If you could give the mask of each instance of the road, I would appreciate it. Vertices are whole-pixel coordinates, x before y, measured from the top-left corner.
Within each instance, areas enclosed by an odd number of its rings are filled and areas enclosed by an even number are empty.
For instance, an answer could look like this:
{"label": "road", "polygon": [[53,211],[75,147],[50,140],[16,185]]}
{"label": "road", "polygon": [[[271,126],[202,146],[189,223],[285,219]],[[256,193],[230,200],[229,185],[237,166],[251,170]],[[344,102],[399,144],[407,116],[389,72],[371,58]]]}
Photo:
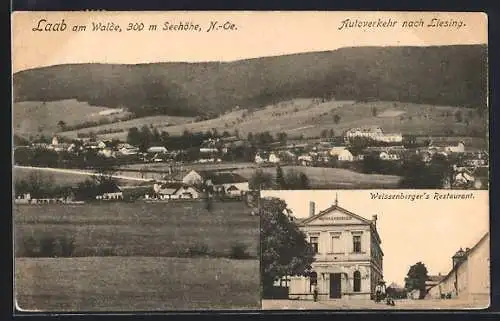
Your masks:
{"label": "road", "polygon": [[413,300],[404,299],[395,301],[395,306],[390,306],[384,303],[376,303],[370,300],[341,299],[337,300],[320,301],[316,302],[303,300],[262,300],[262,309],[271,310],[311,310],[315,309],[326,310],[387,310],[425,310],[448,309],[454,310],[471,309],[486,309],[489,305],[488,300],[476,301],[470,301],[462,299],[457,299],[441,300],[435,299]]}
{"label": "road", "polygon": [[[54,168],[42,167],[22,166],[18,165],[14,165],[14,168],[29,169],[38,170],[50,172],[55,172],[73,174],[77,175],[92,176],[97,176],[100,174],[90,171],[70,169]],[[142,181],[144,182],[149,181],[152,179],[129,176],[121,175],[111,175],[113,178],[127,180],[138,181]],[[161,180],[155,180],[161,182],[166,182]]]}

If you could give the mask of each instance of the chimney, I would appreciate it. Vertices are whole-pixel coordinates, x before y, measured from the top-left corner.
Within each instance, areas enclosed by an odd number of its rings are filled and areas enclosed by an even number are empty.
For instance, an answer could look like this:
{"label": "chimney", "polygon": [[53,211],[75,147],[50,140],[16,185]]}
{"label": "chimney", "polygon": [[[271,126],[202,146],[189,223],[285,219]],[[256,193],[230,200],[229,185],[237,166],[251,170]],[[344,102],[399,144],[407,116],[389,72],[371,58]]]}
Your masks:
{"label": "chimney", "polygon": [[372,222],[376,227],[376,224],[378,216],[375,214],[373,215],[372,216]]}
{"label": "chimney", "polygon": [[311,201],[310,203],[309,210],[309,217],[311,217],[315,215],[315,202]]}

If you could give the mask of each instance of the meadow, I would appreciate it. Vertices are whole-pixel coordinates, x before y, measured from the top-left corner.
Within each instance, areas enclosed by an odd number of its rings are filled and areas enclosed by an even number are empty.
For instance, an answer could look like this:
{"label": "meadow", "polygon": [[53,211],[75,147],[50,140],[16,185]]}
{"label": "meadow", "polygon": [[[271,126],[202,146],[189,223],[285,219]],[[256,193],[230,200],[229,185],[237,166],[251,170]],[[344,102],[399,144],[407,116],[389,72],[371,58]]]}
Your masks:
{"label": "meadow", "polygon": [[16,258],[16,300],[19,308],[27,310],[52,311],[145,311],[235,309],[260,309],[259,268],[259,260],[236,260],[205,258],[128,257],[86,257],[82,258]]}
{"label": "meadow", "polygon": [[[258,257],[259,229],[259,218],[250,215],[251,209],[242,202],[214,202],[208,211],[203,201],[148,204],[144,203],[107,203],[70,206],[60,205],[43,205],[39,206],[21,205],[14,207],[14,233],[16,256],[16,293],[19,305],[24,309],[65,310],[129,310],[146,309],[150,310],[208,308],[234,308],[257,307],[260,299]],[[41,239],[48,236],[58,239],[69,238],[74,239],[74,249],[70,257],[27,257],[28,239]],[[245,256],[239,259],[231,258],[235,248],[243,249]]]}
{"label": "meadow", "polygon": [[[302,172],[307,175],[310,185],[312,189],[333,189],[337,188],[352,189],[389,188],[398,188],[398,184],[401,178],[399,176],[376,174],[368,174],[358,173],[350,170],[339,168],[326,168],[314,167],[292,166],[282,166],[283,171],[286,176],[288,170],[292,170],[298,172]],[[256,169],[247,168],[234,171],[244,177],[249,178],[253,175]],[[275,176],[277,170],[273,167],[262,168],[263,171]]]}
{"label": "meadow", "polygon": [[59,121],[63,121],[67,125],[77,125],[86,122],[97,122],[102,119],[110,120],[117,118],[122,118],[129,115],[129,112],[123,112],[107,116],[98,114],[100,112],[111,109],[103,106],[94,106],[87,103],[78,101],[74,99],[67,100],[51,101],[46,102],[40,101],[33,101],[15,102],[12,107],[13,113],[13,127],[14,133],[22,135],[35,135],[41,133],[50,135],[60,130],[58,125]]}
{"label": "meadow", "polygon": [[[487,128],[487,114],[474,109],[454,106],[442,106],[386,101],[363,102],[347,101],[323,101],[319,99],[294,99],[266,106],[252,112],[242,109],[230,111],[214,119],[196,122],[175,123],[164,121],[154,121],[154,126],[161,130],[165,130],[171,135],[181,135],[186,130],[193,132],[205,132],[215,128],[220,132],[227,131],[232,134],[237,130],[241,137],[246,137],[249,132],[260,132],[269,131],[273,134],[284,131],[290,138],[302,136],[306,138],[319,137],[323,131],[332,129],[336,135],[340,135],[347,129],[368,126],[379,126],[386,132],[397,132],[405,134],[439,136],[477,136]],[[85,132],[94,131],[112,126],[121,126],[127,122],[102,126],[61,133],[69,137],[76,137],[77,132]],[[100,139],[126,139],[127,131],[122,132],[99,135]],[[139,125],[153,123],[147,117],[133,120]]]}

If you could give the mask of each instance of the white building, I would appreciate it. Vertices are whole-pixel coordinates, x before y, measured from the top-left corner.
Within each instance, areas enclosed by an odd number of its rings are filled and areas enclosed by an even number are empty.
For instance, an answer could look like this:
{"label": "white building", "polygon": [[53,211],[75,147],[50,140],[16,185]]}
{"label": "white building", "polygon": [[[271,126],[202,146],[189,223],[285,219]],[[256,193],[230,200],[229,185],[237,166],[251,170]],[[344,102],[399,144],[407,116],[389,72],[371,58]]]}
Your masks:
{"label": "white building", "polygon": [[338,157],[338,160],[341,161],[354,161],[354,155],[345,147],[334,147],[329,151],[329,155],[333,157]]}
{"label": "white building", "polygon": [[379,280],[383,279],[383,253],[380,245],[381,241],[376,226],[377,216],[375,215],[369,220],[340,207],[336,200],[334,205],[316,214],[314,201],[310,203],[310,213],[308,218],[297,222],[316,252],[315,260],[312,264],[312,271],[308,277],[300,276],[286,277],[289,281],[289,299],[313,299],[313,285],[317,284],[319,300],[327,300],[348,297],[354,299],[370,299]]}
{"label": "white building", "polygon": [[364,138],[368,138],[376,141],[390,143],[400,143],[404,140],[401,133],[384,133],[381,127],[373,126],[368,127],[354,128],[350,129],[345,132],[344,137],[345,141],[348,142],[352,139],[358,137]]}
{"label": "white building", "polygon": [[149,153],[166,153],[169,151],[163,146],[151,146],[153,147],[149,147],[147,151]]}
{"label": "white building", "polygon": [[452,298],[461,298],[470,301],[479,302],[487,304],[489,300],[490,292],[490,238],[489,233],[485,233],[477,243],[471,248],[459,249],[452,258],[452,268],[449,273],[445,276],[441,282],[429,289],[428,293],[428,297],[433,298],[440,298],[444,295],[451,294]]}
{"label": "white building", "polygon": [[271,163],[276,164],[281,162],[281,160],[279,156],[274,153],[270,153],[268,160]]}
{"label": "white building", "polygon": [[219,173],[208,171],[197,171],[193,170],[183,177],[183,183],[187,185],[196,186],[204,185],[212,187],[213,191],[216,193],[222,193],[228,196],[241,196],[249,191],[249,186],[248,179],[234,173]]}

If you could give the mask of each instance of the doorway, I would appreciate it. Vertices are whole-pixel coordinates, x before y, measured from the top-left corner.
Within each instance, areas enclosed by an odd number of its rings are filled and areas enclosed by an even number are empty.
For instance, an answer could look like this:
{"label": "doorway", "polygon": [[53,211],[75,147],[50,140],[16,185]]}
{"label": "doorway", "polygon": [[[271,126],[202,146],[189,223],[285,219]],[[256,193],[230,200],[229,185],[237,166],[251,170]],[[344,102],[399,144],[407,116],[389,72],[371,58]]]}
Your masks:
{"label": "doorway", "polygon": [[339,273],[333,273],[331,274],[330,275],[330,285],[329,298],[333,299],[340,298],[341,298],[341,274]]}

